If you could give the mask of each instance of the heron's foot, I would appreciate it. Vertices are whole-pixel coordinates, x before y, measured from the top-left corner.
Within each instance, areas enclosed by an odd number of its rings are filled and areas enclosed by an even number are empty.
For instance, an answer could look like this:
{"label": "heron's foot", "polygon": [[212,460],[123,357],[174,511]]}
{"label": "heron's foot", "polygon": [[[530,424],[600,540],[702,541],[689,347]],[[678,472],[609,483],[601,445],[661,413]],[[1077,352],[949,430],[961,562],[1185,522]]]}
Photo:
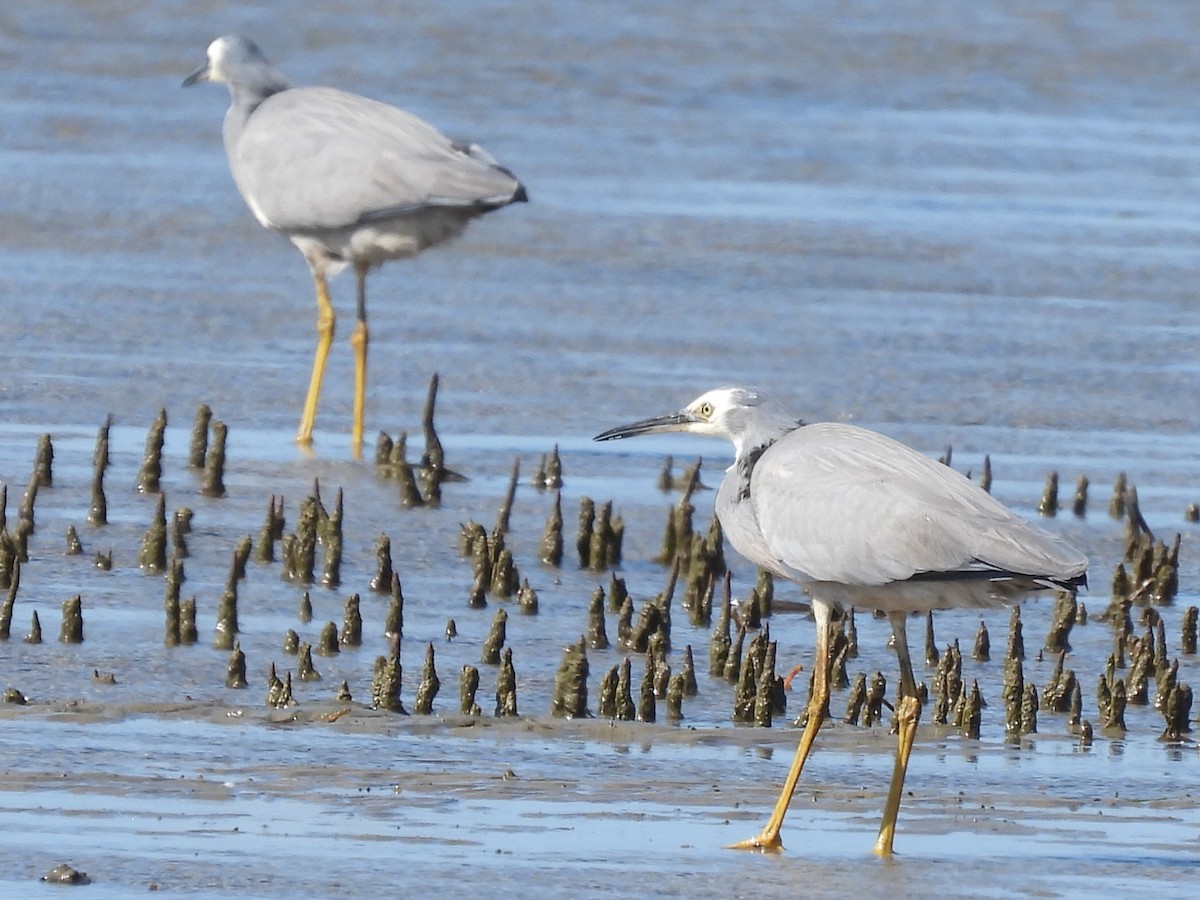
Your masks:
{"label": "heron's foot", "polygon": [[307,435],[303,433],[297,434],[295,441],[297,447],[302,454],[308,458],[314,458],[316,454],[313,448],[313,440],[310,431]]}
{"label": "heron's foot", "polygon": [[880,834],[873,848],[873,853],[882,859],[890,859],[894,857],[893,844],[894,832],[885,835]]}
{"label": "heron's foot", "polygon": [[725,846],[728,849],[757,851],[764,853],[778,853],[783,851],[783,844],[778,832],[773,833],[766,830],[755,837]]}

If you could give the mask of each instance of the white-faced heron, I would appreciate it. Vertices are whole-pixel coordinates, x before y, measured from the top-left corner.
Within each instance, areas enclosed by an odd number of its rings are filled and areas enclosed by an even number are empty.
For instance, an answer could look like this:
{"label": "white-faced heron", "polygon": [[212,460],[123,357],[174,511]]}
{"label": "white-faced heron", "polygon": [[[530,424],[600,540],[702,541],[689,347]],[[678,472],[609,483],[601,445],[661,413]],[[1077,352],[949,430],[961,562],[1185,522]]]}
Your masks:
{"label": "white-faced heron", "polygon": [[715,512],[730,543],[742,556],[776,575],[799,583],[810,597],[816,625],[814,684],[806,725],[784,787],[764,830],[756,837],[732,846],[739,849],[781,850],[780,831],[791,797],[828,708],[830,625],[833,615],[848,607],[885,611],[892,626],[901,672],[896,717],[899,736],[895,767],[874,852],[891,855],[906,769],[921,711],[905,631],[905,617],[912,612],[946,608],[995,606],[1041,589],[1074,590],[1086,584],[1087,558],[1055,536],[1027,523],[961,474],[881,434],[845,423],[804,424],[761,392],[735,387],[709,391],[678,412],[611,429],[595,438],[608,440],[652,433],[682,431],[731,439],[737,454],[718,491]]}
{"label": "white-faced heron", "polygon": [[387,260],[410,257],[460,235],[472,218],[528,198],[520,181],[475,144],[452,141],[423,120],[392,106],[328,87],[292,88],[250,39],[226,35],[209,44],[206,63],[184,80],[184,87],[208,80],[227,85],[232,99],[223,126],[224,145],[236,185],[256,219],[265,227],[286,235],[305,256],[314,277],[317,302],[317,347],[297,441],[310,445],[326,361],[334,331],[334,316],[325,277],[353,264],[357,278],[357,322],[350,339],[355,355],[355,388],[351,442],[357,455],[362,448],[368,338],[364,283],[369,270]]}

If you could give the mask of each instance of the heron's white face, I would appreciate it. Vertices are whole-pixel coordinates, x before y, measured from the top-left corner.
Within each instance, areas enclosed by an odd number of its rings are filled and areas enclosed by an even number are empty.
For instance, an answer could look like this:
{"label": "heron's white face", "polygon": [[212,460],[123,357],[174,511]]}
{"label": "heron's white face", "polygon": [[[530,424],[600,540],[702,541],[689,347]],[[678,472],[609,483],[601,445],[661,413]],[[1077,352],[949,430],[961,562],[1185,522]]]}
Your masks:
{"label": "heron's white face", "polygon": [[220,37],[211,42],[206,51],[206,63],[189,75],[183,82],[184,88],[202,82],[227,83],[225,61],[228,56],[230,39],[226,37]]}
{"label": "heron's white face", "polygon": [[206,51],[206,63],[185,79],[184,86],[188,86],[204,81],[226,84],[230,83],[232,73],[240,66],[244,67],[249,64],[267,64],[256,44],[249,40],[235,35],[226,35],[212,41]]}
{"label": "heron's white face", "polygon": [[743,388],[731,387],[724,387],[708,391],[684,407],[685,420],[681,424],[679,430],[692,433],[728,437],[732,430],[731,414],[746,407],[757,398],[756,393]]}
{"label": "heron's white face", "polygon": [[777,436],[795,426],[795,422],[758,391],[739,387],[725,387],[708,391],[677,412],[640,421],[608,430],[597,436],[596,440],[611,440],[645,434],[672,432],[683,432],[729,438],[739,449],[746,440],[761,435]]}
{"label": "heron's white face", "polygon": [[230,54],[231,40],[227,37],[219,37],[211,42],[206,51],[207,64],[204,79],[217,83],[227,83],[227,61]]}

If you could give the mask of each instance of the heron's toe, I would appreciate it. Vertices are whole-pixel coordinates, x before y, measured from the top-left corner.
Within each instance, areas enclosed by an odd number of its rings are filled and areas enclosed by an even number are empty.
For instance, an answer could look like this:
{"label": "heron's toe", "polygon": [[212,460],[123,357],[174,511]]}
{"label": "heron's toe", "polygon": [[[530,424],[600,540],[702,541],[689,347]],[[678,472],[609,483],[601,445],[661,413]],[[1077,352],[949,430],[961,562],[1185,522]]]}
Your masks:
{"label": "heron's toe", "polygon": [[765,853],[770,852],[782,852],[783,844],[778,834],[763,832],[758,836],[732,844],[726,845],[726,849],[745,850],[751,850]]}

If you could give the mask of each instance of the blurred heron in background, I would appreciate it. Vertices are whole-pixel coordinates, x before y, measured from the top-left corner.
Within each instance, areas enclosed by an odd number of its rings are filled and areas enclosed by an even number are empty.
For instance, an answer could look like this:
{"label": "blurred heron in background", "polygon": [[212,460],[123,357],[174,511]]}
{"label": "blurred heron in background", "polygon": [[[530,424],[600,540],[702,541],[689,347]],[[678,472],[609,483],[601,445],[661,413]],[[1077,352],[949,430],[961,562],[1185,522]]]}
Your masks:
{"label": "blurred heron in background", "polygon": [[475,144],[452,141],[423,120],[395,107],[329,87],[291,87],[251,40],[225,35],[209,44],[206,63],[184,80],[184,87],[204,80],[227,84],[232,99],[223,126],[224,144],[236,186],[260,225],[286,235],[304,255],[314,278],[317,302],[317,346],[297,441],[310,446],[325,367],[334,332],[334,314],[325,278],[352,264],[357,278],[357,321],[350,339],[356,358],[352,445],[357,456],[363,441],[368,336],[365,289],[366,273],[386,260],[407,258],[460,235],[472,218],[528,198],[519,179]]}

